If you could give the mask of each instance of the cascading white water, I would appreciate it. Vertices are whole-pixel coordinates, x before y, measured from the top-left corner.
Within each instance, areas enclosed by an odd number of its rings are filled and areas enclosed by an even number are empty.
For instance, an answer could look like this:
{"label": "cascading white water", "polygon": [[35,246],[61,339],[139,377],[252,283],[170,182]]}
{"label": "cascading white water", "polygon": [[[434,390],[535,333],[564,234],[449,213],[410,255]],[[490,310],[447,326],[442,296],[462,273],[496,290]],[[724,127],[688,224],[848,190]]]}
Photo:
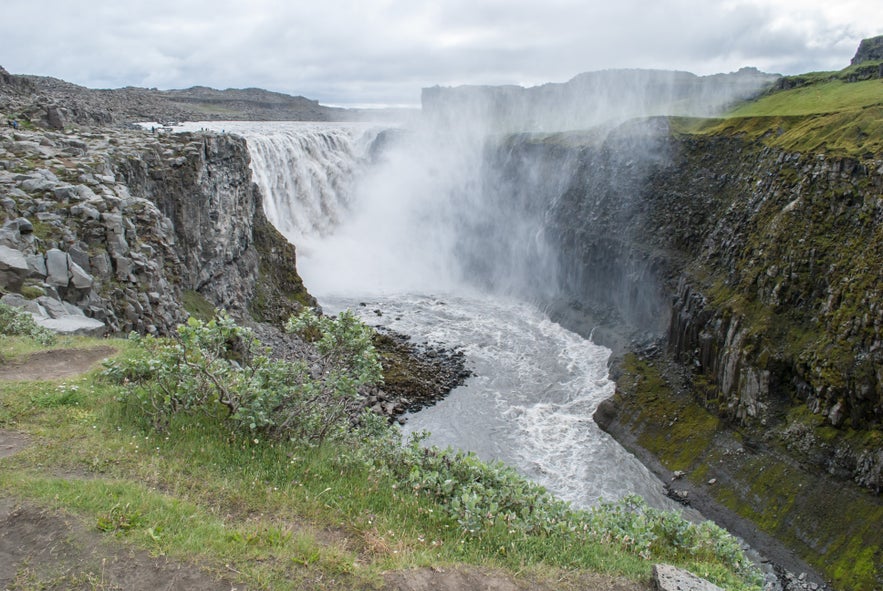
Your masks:
{"label": "cascading white water", "polygon": [[[492,286],[511,293],[526,271],[539,275],[544,255],[541,214],[524,217],[536,208],[488,199],[487,176],[482,175],[485,144],[481,133],[422,136],[423,130],[404,132],[397,145],[375,160],[368,159],[368,147],[379,131],[371,126],[338,124],[210,124],[243,135],[248,143],[256,180],[264,195],[268,217],[298,248],[298,266],[307,286],[329,312],[349,307],[363,312],[363,320],[442,344],[463,347],[475,376],[439,404],[409,417],[406,431],[431,430],[430,443],[470,450],[489,460],[503,460],[566,499],[582,506],[636,492],[658,507],[675,507],[662,493],[662,484],[590,419],[599,402],[613,394],[605,363],[611,351],[560,327],[533,306],[487,292],[488,281],[478,289],[467,277],[476,265],[487,264]],[[534,176],[537,183],[552,182],[539,169]]]}

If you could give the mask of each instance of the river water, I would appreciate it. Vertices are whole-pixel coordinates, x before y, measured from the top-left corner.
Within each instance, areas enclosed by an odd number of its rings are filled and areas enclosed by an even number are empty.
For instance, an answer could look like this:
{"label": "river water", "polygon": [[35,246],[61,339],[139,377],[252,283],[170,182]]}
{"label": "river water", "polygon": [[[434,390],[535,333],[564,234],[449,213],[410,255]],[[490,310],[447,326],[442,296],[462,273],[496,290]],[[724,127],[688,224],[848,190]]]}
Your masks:
{"label": "river water", "polygon": [[[326,311],[353,309],[369,324],[384,326],[424,342],[462,348],[473,377],[438,404],[407,416],[404,432],[430,431],[429,444],[472,451],[485,460],[502,460],[566,500],[583,507],[637,492],[656,508],[678,508],[663,493],[663,485],[641,463],[596,425],[591,417],[600,402],[614,393],[606,368],[610,351],[559,326],[537,307],[512,294],[484,290],[466,281],[454,255],[470,242],[460,223],[469,207],[480,207],[480,184],[474,178],[480,147],[457,145],[455,150],[428,148],[425,140],[379,162],[369,159],[369,148],[383,128],[366,124],[348,124],[223,122],[189,124],[194,128],[209,128],[243,135],[248,142],[255,179],[262,189],[268,218],[297,246],[300,275]],[[502,218],[500,223],[525,228],[522,234],[531,238],[533,230],[519,220]]]}

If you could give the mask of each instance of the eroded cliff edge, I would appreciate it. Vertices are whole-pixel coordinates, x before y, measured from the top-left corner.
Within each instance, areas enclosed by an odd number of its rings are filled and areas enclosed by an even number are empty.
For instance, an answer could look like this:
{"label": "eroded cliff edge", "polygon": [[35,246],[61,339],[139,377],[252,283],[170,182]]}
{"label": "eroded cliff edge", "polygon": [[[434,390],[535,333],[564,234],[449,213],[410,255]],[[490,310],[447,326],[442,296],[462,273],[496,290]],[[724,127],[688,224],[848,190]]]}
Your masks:
{"label": "eroded cliff edge", "polygon": [[[6,248],[1,280],[4,292],[24,295],[27,307],[51,316],[83,316],[104,324],[97,332],[169,332],[190,313],[221,307],[247,319],[275,321],[286,318],[303,304],[312,302],[295,271],[295,249],[266,221],[260,195],[252,181],[247,148],[241,138],[219,134],[153,135],[146,131],[105,129],[63,134],[39,129],[6,129],[0,131],[0,183],[5,224],[0,234],[0,242]],[[27,265],[8,264],[21,257]]]}
{"label": "eroded cliff edge", "polygon": [[619,353],[613,371],[618,383],[617,395],[600,408],[595,420],[662,471],[686,471],[687,477],[674,484],[689,500],[702,493],[785,543],[843,589],[880,586],[883,467],[883,293],[883,159],[816,152],[789,152],[734,133],[695,133],[685,121],[658,119],[630,123],[602,139],[574,134],[513,137],[497,163],[518,181],[519,161],[529,152],[553,160],[571,179],[559,196],[549,196],[548,233],[557,246],[560,296],[553,306],[562,322],[610,344]]}

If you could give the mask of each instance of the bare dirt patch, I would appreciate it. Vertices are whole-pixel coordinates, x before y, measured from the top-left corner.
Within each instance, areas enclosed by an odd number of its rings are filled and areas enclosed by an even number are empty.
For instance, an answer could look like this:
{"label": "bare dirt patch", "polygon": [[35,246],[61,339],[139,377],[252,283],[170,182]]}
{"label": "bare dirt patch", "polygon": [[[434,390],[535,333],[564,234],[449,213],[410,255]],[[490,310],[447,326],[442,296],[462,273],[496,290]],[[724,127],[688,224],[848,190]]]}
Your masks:
{"label": "bare dirt patch", "polygon": [[30,439],[24,434],[12,431],[0,429],[0,458],[8,457],[16,453],[25,447],[30,443]]}
{"label": "bare dirt patch", "polygon": [[90,369],[98,362],[116,353],[116,349],[105,346],[89,349],[59,349],[34,353],[20,360],[0,364],[0,380],[11,381],[40,380],[50,380],[67,378],[82,374]]}
{"label": "bare dirt patch", "polygon": [[422,568],[412,570],[387,573],[385,589],[392,591],[524,591],[529,590],[552,591],[568,590],[593,591],[647,591],[652,589],[651,585],[612,577],[588,574],[576,575],[572,580],[542,583],[529,580],[515,579],[502,574],[467,568]]}
{"label": "bare dirt patch", "polygon": [[224,591],[247,589],[242,585],[215,578],[192,565],[180,563],[163,557],[153,557],[143,551],[131,549],[126,545],[107,540],[99,532],[91,531],[75,518],[59,512],[45,510],[7,498],[0,498],[0,575],[0,589],[85,589],[148,591],[159,589],[177,591]]}

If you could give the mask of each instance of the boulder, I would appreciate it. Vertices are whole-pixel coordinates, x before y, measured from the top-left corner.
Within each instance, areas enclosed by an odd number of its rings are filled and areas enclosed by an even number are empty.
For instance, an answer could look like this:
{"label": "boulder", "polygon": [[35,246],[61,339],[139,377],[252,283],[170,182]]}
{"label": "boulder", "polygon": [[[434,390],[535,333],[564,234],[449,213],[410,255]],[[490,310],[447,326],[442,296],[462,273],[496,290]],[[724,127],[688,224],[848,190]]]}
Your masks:
{"label": "boulder", "polygon": [[54,105],[47,108],[46,117],[47,124],[51,129],[62,130],[65,126],[65,119],[60,108]]}
{"label": "boulder", "polygon": [[23,282],[31,273],[31,270],[24,255],[19,251],[0,244],[0,287],[14,291],[19,291]]}
{"label": "boulder", "polygon": [[84,316],[72,315],[68,315],[57,318],[34,318],[37,324],[61,334],[68,335],[93,336],[103,336],[107,330],[106,324],[98,320]]}
{"label": "boulder", "polygon": [[36,254],[27,256],[26,259],[32,275],[41,278],[45,279],[48,274],[45,257],[41,252]]}
{"label": "boulder", "polygon": [[657,564],[653,566],[653,579],[655,586],[658,591],[724,591],[721,588],[685,570],[666,564]]}
{"label": "boulder", "polygon": [[13,221],[17,224],[20,234],[26,234],[33,233],[34,230],[33,225],[29,220],[23,217],[20,217]]}
{"label": "boulder", "polygon": [[47,316],[46,310],[37,302],[33,300],[28,300],[21,295],[16,293],[11,293],[9,294],[5,294],[0,300],[0,302],[11,307],[21,308],[30,313],[36,316]]}
{"label": "boulder", "polygon": [[47,284],[54,287],[67,287],[70,280],[69,258],[66,252],[54,248],[46,251],[47,280]]}
{"label": "boulder", "polygon": [[87,273],[91,273],[89,255],[83,249],[73,246],[68,249],[68,254],[73,262],[78,265]]}
{"label": "boulder", "polygon": [[81,267],[76,263],[69,259],[70,281],[73,287],[77,289],[90,289],[93,283],[93,278]]}
{"label": "boulder", "polygon": [[36,302],[44,308],[47,315],[51,318],[59,318],[70,315],[70,313],[62,301],[48,296],[41,296],[36,299]]}

